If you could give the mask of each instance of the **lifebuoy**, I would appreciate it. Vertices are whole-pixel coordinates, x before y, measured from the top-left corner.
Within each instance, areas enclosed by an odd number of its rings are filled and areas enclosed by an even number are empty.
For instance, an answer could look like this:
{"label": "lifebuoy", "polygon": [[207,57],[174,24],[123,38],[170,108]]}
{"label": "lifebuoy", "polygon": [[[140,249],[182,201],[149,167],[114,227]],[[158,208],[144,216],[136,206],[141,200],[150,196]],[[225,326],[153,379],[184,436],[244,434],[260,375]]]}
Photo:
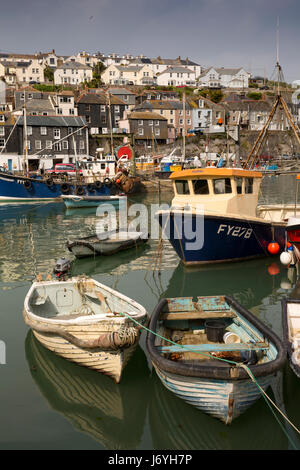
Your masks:
{"label": "lifebuoy", "polygon": [[98,180],[98,181],[95,182],[95,186],[98,190],[99,189],[102,187],[102,182]]}
{"label": "lifebuoy", "polygon": [[61,191],[63,194],[67,194],[68,193],[70,189],[70,185],[66,183],[63,183],[61,186]]}
{"label": "lifebuoy", "polygon": [[32,188],[32,184],[31,181],[27,180],[24,182],[24,187],[28,190],[30,190]]}
{"label": "lifebuoy", "polygon": [[75,193],[78,195],[83,195],[84,193],[84,188],[82,186],[78,186],[76,189]]}

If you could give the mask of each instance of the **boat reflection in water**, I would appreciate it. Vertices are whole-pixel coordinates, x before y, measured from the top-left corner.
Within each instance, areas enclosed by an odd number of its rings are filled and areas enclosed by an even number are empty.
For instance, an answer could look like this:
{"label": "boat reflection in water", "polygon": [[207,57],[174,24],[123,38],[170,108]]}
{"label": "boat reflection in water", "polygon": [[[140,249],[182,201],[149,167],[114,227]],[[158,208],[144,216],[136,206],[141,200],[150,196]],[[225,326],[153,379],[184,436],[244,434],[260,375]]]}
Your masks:
{"label": "boat reflection in water", "polygon": [[[158,450],[166,449],[173,450],[264,450],[272,449],[281,450],[288,448],[289,443],[265,401],[261,398],[251,407],[251,411],[243,414],[232,423],[230,427],[226,426],[220,421],[196,409],[177,397],[163,386],[158,377],[153,372],[152,383],[152,393],[149,408],[149,418],[153,445],[153,449]],[[274,399],[272,392],[268,391],[269,396]],[[274,388],[278,387],[278,383],[274,382]],[[280,375],[275,380],[279,379]]]}
{"label": "boat reflection in water", "polygon": [[64,360],[46,349],[35,339],[30,330],[25,341],[26,358],[33,378],[40,391],[52,409],[64,415],[78,431],[85,433],[98,442],[106,449],[137,449],[142,437],[146,419],[146,415],[149,399],[151,379],[146,357],[139,346],[124,372],[122,383],[116,385],[110,378]]}
{"label": "boat reflection in water", "polygon": [[274,293],[279,289],[283,278],[286,277],[286,269],[273,261],[262,259],[258,259],[245,262],[231,263],[187,269],[180,263],[174,271],[167,288],[163,293],[163,297],[175,297],[227,295],[234,298],[247,309],[251,308],[260,304],[263,299]]}

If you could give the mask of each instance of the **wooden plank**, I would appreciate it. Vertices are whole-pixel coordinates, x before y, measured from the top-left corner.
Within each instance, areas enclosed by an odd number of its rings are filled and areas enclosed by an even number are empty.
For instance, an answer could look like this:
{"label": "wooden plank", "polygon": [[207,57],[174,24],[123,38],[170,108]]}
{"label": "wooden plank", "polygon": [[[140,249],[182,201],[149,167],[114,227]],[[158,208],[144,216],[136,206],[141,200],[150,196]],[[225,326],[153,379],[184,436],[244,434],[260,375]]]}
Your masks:
{"label": "wooden plank", "polygon": [[182,320],[195,319],[230,318],[235,318],[236,314],[232,311],[227,312],[221,311],[208,311],[204,312],[198,311],[194,311],[192,312],[173,312],[163,313],[160,317],[160,319],[165,320]]}
{"label": "wooden plank", "polygon": [[217,343],[210,343],[212,344],[205,343],[207,344],[189,345],[182,345],[158,346],[157,348],[160,353],[187,352],[192,352],[190,351],[199,352],[205,352],[228,351],[238,351],[261,350],[265,350],[269,349],[269,345],[266,343],[233,343],[229,344]]}

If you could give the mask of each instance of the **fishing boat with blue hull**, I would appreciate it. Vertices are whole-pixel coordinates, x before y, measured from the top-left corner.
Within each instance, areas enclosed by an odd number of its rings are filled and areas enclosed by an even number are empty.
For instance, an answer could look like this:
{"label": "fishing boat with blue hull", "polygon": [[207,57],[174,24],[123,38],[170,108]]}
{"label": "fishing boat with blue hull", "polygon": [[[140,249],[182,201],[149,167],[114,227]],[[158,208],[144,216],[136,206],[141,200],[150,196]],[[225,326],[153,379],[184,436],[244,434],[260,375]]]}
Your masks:
{"label": "fishing boat with blue hull", "polygon": [[68,209],[77,208],[96,207],[100,204],[112,204],[118,208],[123,201],[125,202],[127,198],[126,196],[111,195],[107,196],[85,196],[67,195],[63,195],[62,198],[65,205]]}
{"label": "fishing boat with blue hull", "polygon": [[289,214],[295,208],[278,205],[272,207],[258,206],[258,199],[262,176],[261,172],[235,168],[225,168],[207,167],[209,168],[184,170],[173,173],[170,177],[173,182],[174,196],[170,210],[159,210],[156,215],[162,228],[162,232],[170,241],[181,260],[187,265],[236,261],[277,254],[285,247],[285,228]]}
{"label": "fishing boat with blue hull", "polygon": [[151,317],[146,343],[150,358],[158,376],[165,387],[188,403],[222,421],[228,425],[262,396],[262,390],[267,390],[274,376],[284,365],[286,358],[286,351],[279,337],[262,322],[230,297],[224,296],[205,296],[194,299],[190,297],[165,298],[158,303]]}
{"label": "fishing boat with blue hull", "polygon": [[54,180],[50,178],[46,179],[12,175],[5,173],[0,173],[0,202],[45,201],[58,199],[67,194],[96,196],[109,196],[111,192],[110,186],[104,184],[94,185],[88,184],[86,185],[80,182],[75,182],[69,183],[62,181]]}

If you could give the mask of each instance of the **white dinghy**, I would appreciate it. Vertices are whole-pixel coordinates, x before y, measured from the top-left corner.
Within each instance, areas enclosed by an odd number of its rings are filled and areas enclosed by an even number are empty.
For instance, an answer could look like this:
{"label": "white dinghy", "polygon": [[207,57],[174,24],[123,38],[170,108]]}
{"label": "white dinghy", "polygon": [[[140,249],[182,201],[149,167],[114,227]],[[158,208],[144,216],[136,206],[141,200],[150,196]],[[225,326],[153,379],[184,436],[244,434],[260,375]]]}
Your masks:
{"label": "white dinghy", "polygon": [[62,281],[48,281],[34,282],[25,298],[23,316],[26,324],[32,329],[35,336],[45,347],[66,359],[111,376],[116,383],[120,382],[122,372],[138,343],[140,334],[140,324],[147,324],[147,313],[143,306],[122,294],[90,278],[81,276]]}

